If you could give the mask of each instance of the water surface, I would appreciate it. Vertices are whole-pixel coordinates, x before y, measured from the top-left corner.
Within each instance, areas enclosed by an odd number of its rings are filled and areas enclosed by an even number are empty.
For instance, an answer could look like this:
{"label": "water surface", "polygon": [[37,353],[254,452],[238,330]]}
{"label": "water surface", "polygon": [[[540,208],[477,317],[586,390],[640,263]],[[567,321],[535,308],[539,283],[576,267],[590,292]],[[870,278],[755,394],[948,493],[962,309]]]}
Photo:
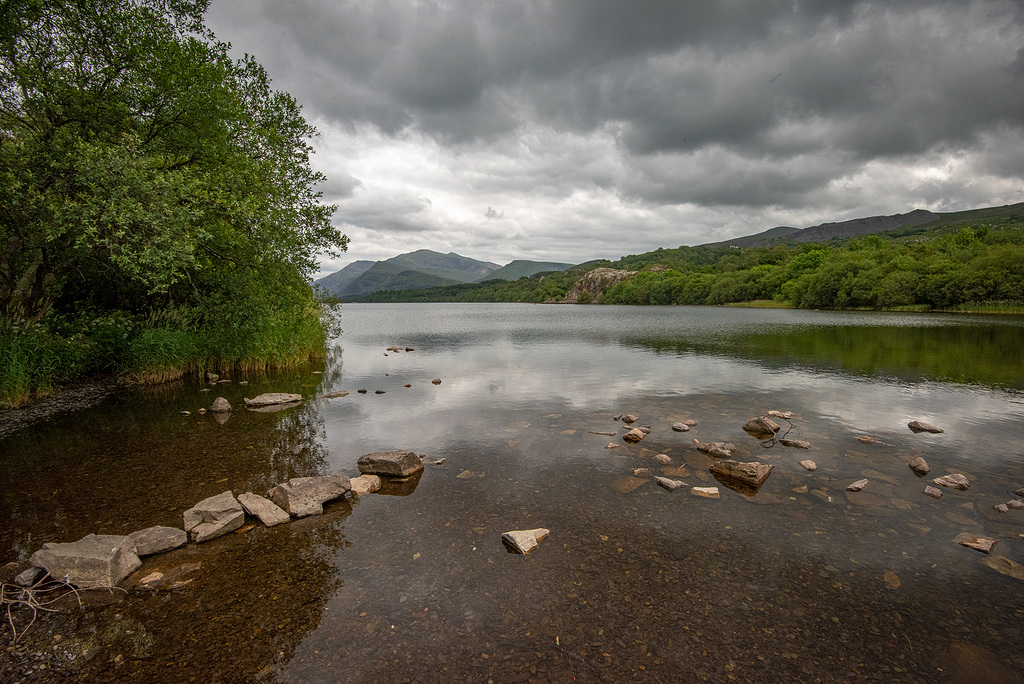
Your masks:
{"label": "water surface", "polygon": [[[345,305],[341,335],[326,365],[211,388],[198,384],[123,392],[103,406],[0,440],[0,468],[7,484],[0,499],[0,560],[24,560],[45,541],[70,541],[89,533],[124,533],[154,524],[180,525],[181,512],[200,499],[226,490],[259,492],[289,477],[342,470],[354,476],[361,453],[407,448],[443,461],[403,488],[329,506],[325,515],[266,530],[261,527],[147,560],[139,574],[199,563],[186,587],[168,592],[147,592],[132,584],[121,602],[63,617],[61,648],[88,642],[92,657],[75,676],[88,681],[573,681],[956,681],[967,672],[1012,676],[1023,668],[1024,583],[981,565],[984,555],[952,542],[963,531],[1000,538],[994,553],[1024,564],[1024,511],[993,511],[1024,483],[1023,320],[1019,317],[944,316],[670,307],[605,307],[518,305]],[[716,482],[692,439],[735,442],[739,459],[772,463],[776,470],[753,497]],[[194,412],[220,393],[234,405],[262,391],[296,391],[312,398],[301,407],[270,415],[236,410],[224,424]],[[810,451],[761,444],[740,429],[745,421],[772,409],[794,412],[789,437],[812,443]],[[661,489],[633,468],[664,474],[653,455],[671,456],[670,475],[693,486],[719,486],[717,501]],[[510,555],[500,543],[502,531],[548,528],[552,534],[529,556]],[[965,472],[973,485],[935,500],[921,494],[932,476]],[[639,445],[622,442],[620,414],[635,413],[652,431]],[[917,419],[945,428],[942,434],[913,434],[905,425]],[[933,472],[922,481],[906,465],[916,455],[926,458]],[[673,421],[697,420],[690,433],[673,432]],[[848,494],[846,485],[865,477],[865,491]],[[803,458],[817,461],[815,473],[797,465]],[[344,388],[347,398],[314,398]]]}

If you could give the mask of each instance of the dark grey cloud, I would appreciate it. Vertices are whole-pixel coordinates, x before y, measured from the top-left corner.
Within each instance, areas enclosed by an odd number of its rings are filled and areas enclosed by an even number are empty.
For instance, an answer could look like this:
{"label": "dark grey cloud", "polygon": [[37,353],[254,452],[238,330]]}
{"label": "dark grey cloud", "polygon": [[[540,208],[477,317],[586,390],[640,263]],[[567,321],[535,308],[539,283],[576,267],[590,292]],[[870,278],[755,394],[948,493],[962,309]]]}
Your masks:
{"label": "dark grey cloud", "polygon": [[[213,0],[208,20],[219,36],[256,55],[280,86],[298,97],[310,118],[350,141],[394,145],[436,161],[417,190],[415,174],[404,174],[407,196],[446,196],[438,225],[459,225],[461,208],[478,217],[488,202],[519,214],[499,193],[519,198],[522,205],[565,206],[595,192],[631,208],[705,207],[704,221],[721,220],[720,207],[763,211],[768,222],[780,210],[789,217],[828,220],[872,194],[880,177],[912,179],[886,194],[886,212],[907,211],[915,201],[939,205],[934,188],[952,193],[946,204],[1005,199],[1023,186],[1020,156],[992,142],[1024,137],[1024,4],[1014,0],[688,0],[348,0]],[[325,194],[341,199],[346,222],[364,221],[408,231],[427,215],[388,199],[396,189],[369,188],[371,171],[339,156],[325,172],[343,176]],[[957,181],[970,192],[955,193]],[[739,229],[746,219],[726,223]]]}

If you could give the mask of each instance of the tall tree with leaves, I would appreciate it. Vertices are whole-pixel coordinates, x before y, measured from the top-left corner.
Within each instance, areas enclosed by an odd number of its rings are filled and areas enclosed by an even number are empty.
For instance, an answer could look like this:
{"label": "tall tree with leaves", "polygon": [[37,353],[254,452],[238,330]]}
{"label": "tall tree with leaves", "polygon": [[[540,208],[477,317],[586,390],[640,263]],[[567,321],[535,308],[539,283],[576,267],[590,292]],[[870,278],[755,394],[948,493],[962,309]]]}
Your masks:
{"label": "tall tree with leaves", "polygon": [[124,309],[136,313],[171,304],[193,307],[216,296],[230,283],[231,297],[271,298],[267,286],[240,291],[237,283],[254,283],[259,275],[285,281],[290,289],[303,288],[319,253],[344,250],[348,239],[329,222],[335,207],[322,205],[316,186],[324,179],[309,165],[310,139],[316,134],[291,96],[272,90],[265,70],[250,57],[232,61],[226,44],[218,41],[202,24],[208,0],[11,0],[0,3],[0,315],[14,321],[38,321],[55,303]]}

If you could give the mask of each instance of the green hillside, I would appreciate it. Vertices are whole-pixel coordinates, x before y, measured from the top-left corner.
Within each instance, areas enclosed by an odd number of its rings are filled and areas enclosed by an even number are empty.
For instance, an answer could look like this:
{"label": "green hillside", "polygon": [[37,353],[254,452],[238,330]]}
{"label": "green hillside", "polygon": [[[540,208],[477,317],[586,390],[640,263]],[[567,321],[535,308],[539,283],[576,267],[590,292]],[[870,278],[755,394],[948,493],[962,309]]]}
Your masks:
{"label": "green hillside", "polygon": [[350,301],[364,297],[374,292],[382,290],[411,290],[450,284],[459,283],[456,279],[442,277],[388,262],[376,262],[371,268],[343,288],[337,295],[343,301]]}
{"label": "green hillside", "polygon": [[528,277],[539,273],[563,271],[573,266],[573,264],[552,262],[545,262],[526,260],[513,260],[513,261],[481,278],[476,282],[482,282],[486,280],[500,280],[513,281],[523,277]]}

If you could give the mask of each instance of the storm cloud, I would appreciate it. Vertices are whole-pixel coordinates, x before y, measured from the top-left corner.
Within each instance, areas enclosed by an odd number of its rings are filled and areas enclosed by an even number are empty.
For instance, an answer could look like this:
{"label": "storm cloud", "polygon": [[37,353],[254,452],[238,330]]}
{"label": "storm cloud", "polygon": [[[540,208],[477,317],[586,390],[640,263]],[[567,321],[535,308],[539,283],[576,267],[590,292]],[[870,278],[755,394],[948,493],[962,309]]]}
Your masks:
{"label": "storm cloud", "polygon": [[292,93],[321,132],[313,163],[329,177],[323,196],[339,206],[335,219],[353,239],[348,256],[322,266],[328,272],[356,258],[380,258],[423,247],[504,263],[514,258],[574,261],[725,239],[781,225],[796,226],[916,208],[949,211],[1024,200],[1024,13],[1021,3],[1002,0],[867,2],[812,0],[659,1],[617,0],[500,0],[493,1],[335,0],[213,0],[207,19],[217,36],[265,64],[277,88]]}

